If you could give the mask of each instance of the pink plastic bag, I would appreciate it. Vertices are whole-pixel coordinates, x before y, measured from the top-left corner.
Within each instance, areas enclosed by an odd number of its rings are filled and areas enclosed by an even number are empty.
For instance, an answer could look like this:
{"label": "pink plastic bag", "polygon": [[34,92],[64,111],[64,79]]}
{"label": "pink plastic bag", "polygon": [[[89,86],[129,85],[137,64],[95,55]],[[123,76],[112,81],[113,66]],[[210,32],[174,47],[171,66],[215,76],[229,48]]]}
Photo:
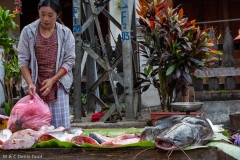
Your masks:
{"label": "pink plastic bag", "polygon": [[8,121],[8,125],[7,128],[11,130],[13,132],[24,129],[29,129],[38,130],[42,127],[40,126],[46,125],[50,126],[51,117],[51,113],[49,108],[47,104],[36,94],[35,94],[32,100],[29,95],[22,98],[15,104],[12,110]]}

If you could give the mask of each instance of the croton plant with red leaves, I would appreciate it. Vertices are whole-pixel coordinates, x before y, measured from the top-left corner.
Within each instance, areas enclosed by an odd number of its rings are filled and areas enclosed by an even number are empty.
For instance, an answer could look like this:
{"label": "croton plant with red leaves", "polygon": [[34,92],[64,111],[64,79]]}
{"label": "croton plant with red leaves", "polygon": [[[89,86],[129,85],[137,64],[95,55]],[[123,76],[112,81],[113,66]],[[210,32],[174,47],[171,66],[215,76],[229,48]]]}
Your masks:
{"label": "croton plant with red leaves", "polygon": [[[175,8],[172,7],[169,0],[154,0],[150,1],[144,0],[139,0],[139,9],[136,10],[139,16],[139,22],[143,29],[144,37],[144,41],[141,41],[139,46],[140,50],[136,53],[141,53],[146,59],[145,68],[143,72],[137,72],[142,76],[138,78],[138,82],[133,86],[137,91],[144,92],[153,84],[155,88],[157,88],[160,96],[162,109],[166,111],[166,100],[171,103],[174,89],[177,93],[182,92],[182,96],[186,95],[186,90],[188,85],[192,84],[193,72],[197,69],[205,69],[211,66],[211,63],[216,59],[212,54],[219,55],[223,54],[220,51],[211,49],[214,44],[214,39],[209,38],[209,34],[210,28],[206,28],[202,30],[197,26],[195,24],[195,20],[189,21],[187,17],[184,17],[183,10],[180,5]],[[170,111],[170,105],[168,105],[168,110]]]}

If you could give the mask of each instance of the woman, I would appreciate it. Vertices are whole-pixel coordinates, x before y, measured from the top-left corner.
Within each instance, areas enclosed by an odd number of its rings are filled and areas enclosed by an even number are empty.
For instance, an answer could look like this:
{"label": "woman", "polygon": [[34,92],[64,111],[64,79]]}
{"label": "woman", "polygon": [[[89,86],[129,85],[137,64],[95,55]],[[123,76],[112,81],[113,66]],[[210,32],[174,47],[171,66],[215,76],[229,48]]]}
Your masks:
{"label": "woman", "polygon": [[22,85],[24,91],[30,95],[37,93],[48,105],[51,111],[52,115],[51,125],[57,128],[57,127],[62,126],[66,128],[70,126],[69,99],[69,91],[73,81],[72,69],[75,64],[75,39],[70,29],[59,23],[57,21],[61,13],[61,5],[59,0],[40,0],[38,5],[39,19],[24,27],[21,33],[18,48],[18,60],[23,78]]}

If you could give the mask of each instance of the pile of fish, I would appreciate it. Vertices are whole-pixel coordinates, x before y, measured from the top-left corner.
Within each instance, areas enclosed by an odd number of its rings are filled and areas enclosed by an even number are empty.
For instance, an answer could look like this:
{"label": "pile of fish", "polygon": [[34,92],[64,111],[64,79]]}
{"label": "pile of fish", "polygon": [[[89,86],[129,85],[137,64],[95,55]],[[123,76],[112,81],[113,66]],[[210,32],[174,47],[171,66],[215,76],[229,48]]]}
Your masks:
{"label": "pile of fish", "polygon": [[143,141],[153,141],[156,147],[160,148],[161,149],[168,150],[170,151],[180,149],[187,146],[194,145],[203,145],[213,138],[214,133],[211,126],[208,121],[204,118],[196,116],[196,117],[180,115],[174,115],[169,117],[161,119],[157,121],[156,122],[156,126],[152,127],[145,127],[144,131],[141,133],[140,140]]}
{"label": "pile of fish", "polygon": [[4,129],[0,131],[0,145],[3,150],[16,149],[21,149],[30,148],[37,143],[54,139],[61,141],[70,142],[79,145],[86,143],[97,146],[118,146],[135,143],[143,141],[152,141],[156,147],[165,150],[169,150],[171,151],[183,148],[184,147],[192,145],[203,145],[212,139],[214,133],[209,121],[204,118],[200,117],[196,117],[180,115],[174,115],[156,121],[156,126],[148,126],[144,128],[141,134],[125,134],[113,138],[111,137],[104,136],[95,132],[90,132],[88,137],[83,135],[84,130],[80,128],[76,127],[66,128],[61,127],[54,129],[54,126],[42,126],[38,131],[30,129],[26,129],[17,131],[13,133],[8,129]]}
{"label": "pile of fish", "polygon": [[139,135],[137,134],[123,134],[123,135],[112,138],[100,135],[100,134],[92,132],[93,133],[89,133],[89,136],[83,136],[83,129],[76,127],[66,128],[60,127],[56,129],[55,130],[53,126],[43,126],[40,130],[36,131],[31,129],[26,129],[17,131],[13,133],[8,129],[4,129],[0,131],[0,141],[1,149],[5,150],[16,149],[24,149],[31,148],[34,144],[39,143],[44,141],[48,141],[52,139],[55,139],[60,141],[71,142],[78,145],[81,145],[85,143],[88,143],[92,145],[99,146],[119,146],[121,145],[135,143],[140,141]]}

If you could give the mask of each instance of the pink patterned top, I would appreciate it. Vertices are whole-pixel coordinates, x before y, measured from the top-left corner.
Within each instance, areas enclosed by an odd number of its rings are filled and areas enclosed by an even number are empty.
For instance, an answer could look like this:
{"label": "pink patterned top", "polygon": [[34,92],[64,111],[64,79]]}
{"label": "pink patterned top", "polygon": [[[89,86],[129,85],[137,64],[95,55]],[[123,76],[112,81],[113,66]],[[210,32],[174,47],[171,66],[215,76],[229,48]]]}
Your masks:
{"label": "pink patterned top", "polygon": [[57,32],[56,27],[52,35],[48,38],[44,38],[40,33],[40,31],[39,30],[36,39],[35,50],[39,73],[38,74],[37,84],[36,87],[37,87],[36,91],[41,98],[46,102],[50,102],[56,100],[57,96],[57,83],[54,84],[51,89],[50,93],[46,96],[42,96],[43,90],[42,92],[40,91],[41,87],[41,83],[45,80],[50,78],[54,76],[55,74],[56,65],[57,57],[58,45]]}

